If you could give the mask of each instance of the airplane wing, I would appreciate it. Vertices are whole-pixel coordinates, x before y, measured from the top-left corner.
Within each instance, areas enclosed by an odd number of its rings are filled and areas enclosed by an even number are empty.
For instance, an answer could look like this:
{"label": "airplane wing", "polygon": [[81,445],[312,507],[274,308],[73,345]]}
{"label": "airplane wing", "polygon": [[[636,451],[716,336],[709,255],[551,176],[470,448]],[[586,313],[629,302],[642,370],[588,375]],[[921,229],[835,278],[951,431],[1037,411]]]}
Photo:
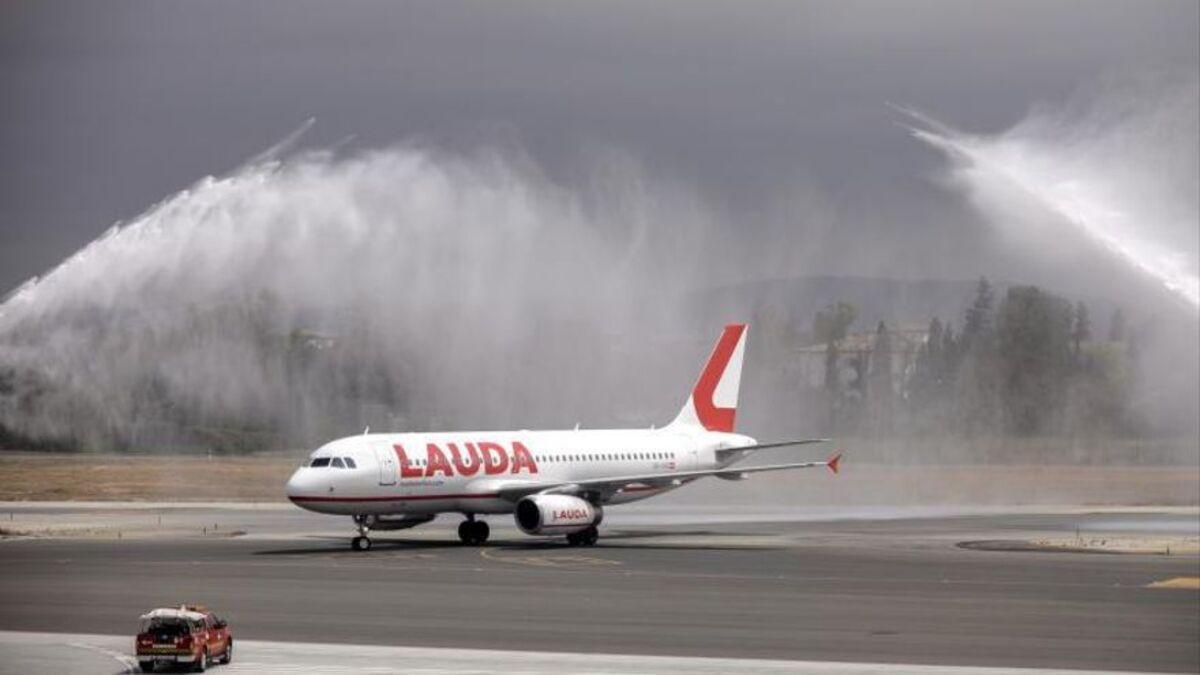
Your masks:
{"label": "airplane wing", "polygon": [[504,499],[515,502],[530,494],[566,494],[579,495],[589,493],[597,493],[605,498],[628,486],[640,486],[663,487],[676,486],[701,478],[711,476],[730,479],[740,479],[752,473],[805,468],[826,467],[834,473],[838,473],[841,454],[837,453],[827,460],[794,463],[713,469],[664,473],[618,476],[563,482],[506,481],[492,488]]}

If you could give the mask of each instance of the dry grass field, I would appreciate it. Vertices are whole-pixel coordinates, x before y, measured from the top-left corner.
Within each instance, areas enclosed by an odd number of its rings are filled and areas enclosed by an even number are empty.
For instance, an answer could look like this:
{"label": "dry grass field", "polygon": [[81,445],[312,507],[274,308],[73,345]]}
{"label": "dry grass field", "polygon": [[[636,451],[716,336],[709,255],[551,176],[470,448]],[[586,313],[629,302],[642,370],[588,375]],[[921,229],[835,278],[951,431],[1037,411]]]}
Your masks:
{"label": "dry grass field", "polygon": [[104,455],[41,453],[0,453],[0,501],[279,501],[284,498],[282,489],[287,479],[304,458],[304,453],[294,456],[212,457],[144,455]]}

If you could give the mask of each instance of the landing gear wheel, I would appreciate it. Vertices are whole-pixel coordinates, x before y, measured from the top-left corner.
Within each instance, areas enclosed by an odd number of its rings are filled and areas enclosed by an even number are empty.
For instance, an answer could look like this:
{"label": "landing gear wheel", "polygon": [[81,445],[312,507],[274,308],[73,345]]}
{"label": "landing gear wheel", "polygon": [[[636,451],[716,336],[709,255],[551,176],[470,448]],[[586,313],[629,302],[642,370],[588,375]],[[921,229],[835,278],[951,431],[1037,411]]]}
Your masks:
{"label": "landing gear wheel", "polygon": [[598,540],[598,529],[593,526],[578,532],[567,534],[567,540],[569,546],[594,546]]}
{"label": "landing gear wheel", "polygon": [[460,523],[458,530],[458,535],[460,539],[464,544],[474,546],[481,545],[487,541],[490,533],[490,528],[486,522],[482,521],[467,520]]}
{"label": "landing gear wheel", "polygon": [[353,538],[351,542],[352,549],[359,551],[368,551],[371,547],[371,540],[365,536],[358,536]]}

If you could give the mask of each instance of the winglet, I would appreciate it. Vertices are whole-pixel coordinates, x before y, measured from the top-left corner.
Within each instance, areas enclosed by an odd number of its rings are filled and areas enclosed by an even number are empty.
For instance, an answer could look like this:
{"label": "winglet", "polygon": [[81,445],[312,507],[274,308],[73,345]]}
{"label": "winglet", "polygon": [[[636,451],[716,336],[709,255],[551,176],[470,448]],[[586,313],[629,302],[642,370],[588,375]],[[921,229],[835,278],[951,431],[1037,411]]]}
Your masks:
{"label": "winglet", "polygon": [[830,458],[826,463],[827,467],[836,475],[839,471],[839,465],[841,457],[840,451]]}

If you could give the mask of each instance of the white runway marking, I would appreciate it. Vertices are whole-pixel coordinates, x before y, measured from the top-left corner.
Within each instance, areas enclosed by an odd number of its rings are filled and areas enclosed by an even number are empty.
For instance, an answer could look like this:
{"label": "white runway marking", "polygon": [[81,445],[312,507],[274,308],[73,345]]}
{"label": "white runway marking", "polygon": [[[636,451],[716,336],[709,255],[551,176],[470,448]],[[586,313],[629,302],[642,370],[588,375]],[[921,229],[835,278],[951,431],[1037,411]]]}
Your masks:
{"label": "white runway marking", "polygon": [[[802,675],[1002,675],[1070,675],[1097,671],[995,668],[920,665],[653,656],[350,645],[237,640],[235,632],[236,655],[233,664],[215,667],[216,674],[261,673],[332,674],[344,673],[446,675],[480,675],[499,672],[544,675],[571,673],[602,675],[697,673],[786,673]],[[0,631],[0,673],[21,673],[42,670],[52,662],[55,670],[77,673],[115,673],[114,658],[123,665],[132,662],[132,636],[39,633]],[[74,659],[65,669],[63,658]]]}

